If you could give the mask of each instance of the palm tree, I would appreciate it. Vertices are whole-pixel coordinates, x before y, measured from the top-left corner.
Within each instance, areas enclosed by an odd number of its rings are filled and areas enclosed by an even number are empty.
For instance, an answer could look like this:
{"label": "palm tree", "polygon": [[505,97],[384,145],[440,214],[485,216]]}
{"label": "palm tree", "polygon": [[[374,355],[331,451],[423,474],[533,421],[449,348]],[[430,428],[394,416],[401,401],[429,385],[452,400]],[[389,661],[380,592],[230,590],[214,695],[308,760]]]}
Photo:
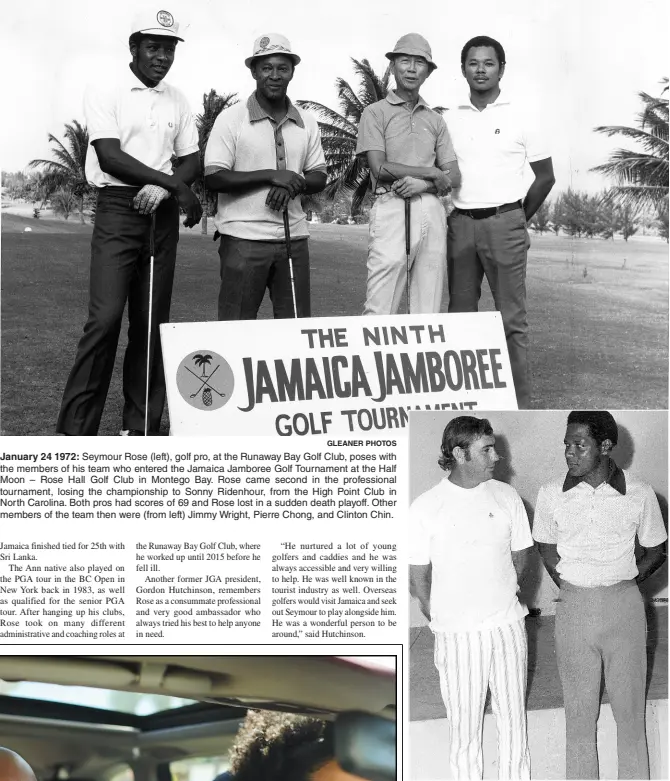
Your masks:
{"label": "palm tree", "polygon": [[664,86],[660,97],[653,97],[643,92],[637,93],[643,104],[643,109],[637,116],[637,127],[617,126],[600,126],[595,128],[595,132],[603,133],[610,137],[614,135],[620,135],[637,143],[643,150],[618,149],[611,153],[609,161],[592,169],[614,178],[617,184],[608,191],[608,198],[620,205],[641,208],[651,206],[655,208],[668,199],[668,98],[663,96],[668,90],[668,80],[666,76],[661,82]]}
{"label": "palm tree", "polygon": [[205,377],[206,368],[212,359],[212,355],[208,354],[196,354],[193,358],[195,365],[202,368],[202,376]]}
{"label": "palm tree", "polygon": [[201,170],[201,178],[194,183],[193,188],[200,200],[203,207],[203,213],[201,225],[202,234],[207,234],[207,220],[208,212],[216,208],[216,197],[207,191],[205,184],[204,159],[206,146],[215,121],[221,111],[237,103],[237,93],[232,93],[220,95],[212,88],[208,94],[203,94],[203,113],[196,115],[196,123],[199,139]]}
{"label": "palm tree", "polygon": [[302,100],[296,102],[302,108],[314,111],[319,118],[322,142],[327,164],[328,180],[324,193],[327,198],[333,199],[341,192],[351,195],[351,215],[355,215],[359,210],[370,184],[370,171],[365,160],[356,156],[355,151],[359,124],[364,110],[368,106],[386,97],[389,88],[390,64],[380,79],[366,58],[360,61],[352,58],[354,71],[360,80],[357,92],[345,79],[337,78],[335,84],[342,115],[318,102]]}
{"label": "palm tree", "polygon": [[60,188],[69,188],[78,202],[81,222],[84,223],[84,200],[86,195],[93,192],[85,176],[85,163],[89,142],[89,135],[86,126],[82,126],[77,120],[73,120],[71,124],[66,124],[64,136],[68,144],[68,148],[52,134],[48,134],[48,141],[56,147],[51,151],[56,160],[35,159],[30,161],[29,167],[33,168],[42,166],[44,170],[43,183],[49,193],[53,193]]}

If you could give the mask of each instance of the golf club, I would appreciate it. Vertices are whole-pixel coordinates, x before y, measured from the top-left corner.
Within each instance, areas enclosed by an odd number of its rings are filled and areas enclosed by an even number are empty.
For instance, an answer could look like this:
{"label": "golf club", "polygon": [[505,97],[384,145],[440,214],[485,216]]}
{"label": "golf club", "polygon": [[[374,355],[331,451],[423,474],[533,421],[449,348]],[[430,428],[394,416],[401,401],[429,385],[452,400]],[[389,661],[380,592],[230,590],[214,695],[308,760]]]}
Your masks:
{"label": "golf club", "polygon": [[405,236],[406,258],[406,270],[407,304],[407,313],[410,314],[411,310],[410,298],[411,294],[410,267],[410,246],[411,248],[410,233],[411,205],[410,199],[408,197],[405,201]]}
{"label": "golf club", "polygon": [[154,253],[156,214],[154,211],[151,216],[149,241],[150,253],[149,303],[148,316],[148,330],[147,353],[146,371],[145,402],[144,436],[148,436],[149,418],[149,395],[150,373],[151,351],[152,322],[153,286],[154,264]]}
{"label": "golf club", "polygon": [[285,241],[288,259],[291,288],[293,304],[294,318],[298,318],[297,310],[296,297],[293,270],[293,266],[291,250],[291,244],[289,223],[288,208],[285,208],[283,212],[283,221],[284,225]]}

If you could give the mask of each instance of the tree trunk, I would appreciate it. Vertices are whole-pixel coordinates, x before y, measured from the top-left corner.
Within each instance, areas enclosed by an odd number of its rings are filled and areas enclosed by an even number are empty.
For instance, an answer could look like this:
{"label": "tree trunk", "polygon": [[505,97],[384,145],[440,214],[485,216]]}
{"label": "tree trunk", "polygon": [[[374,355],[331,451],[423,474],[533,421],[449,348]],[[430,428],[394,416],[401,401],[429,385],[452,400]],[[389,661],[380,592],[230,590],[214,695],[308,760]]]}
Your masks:
{"label": "tree trunk", "polygon": [[84,198],[83,195],[80,199],[79,204],[79,208],[81,224],[83,225],[85,224],[84,213]]}
{"label": "tree trunk", "polygon": [[203,209],[203,212],[201,220],[201,234],[203,235],[207,235],[208,231],[207,216],[206,212]]}

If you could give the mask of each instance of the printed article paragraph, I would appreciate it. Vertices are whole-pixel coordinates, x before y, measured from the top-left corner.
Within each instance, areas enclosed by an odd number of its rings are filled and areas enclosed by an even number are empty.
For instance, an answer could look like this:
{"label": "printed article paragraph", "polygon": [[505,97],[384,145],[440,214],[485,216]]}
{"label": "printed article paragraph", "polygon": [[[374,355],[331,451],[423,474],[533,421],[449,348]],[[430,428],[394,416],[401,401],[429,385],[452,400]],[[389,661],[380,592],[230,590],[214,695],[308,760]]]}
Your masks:
{"label": "printed article paragraph", "polygon": [[43,447],[29,451],[19,439],[8,439],[0,458],[0,517],[7,532],[0,542],[0,636],[5,643],[133,642],[194,644],[268,642],[397,642],[404,629],[397,617],[404,614],[405,588],[398,589],[398,563],[403,543],[402,527],[405,487],[399,476],[405,451],[392,440],[329,440],[325,447],[316,441],[287,443],[271,438],[226,438],[225,449],[193,447],[181,440],[162,440],[159,453],[146,440],[135,453],[116,441],[88,443],[79,453]]}

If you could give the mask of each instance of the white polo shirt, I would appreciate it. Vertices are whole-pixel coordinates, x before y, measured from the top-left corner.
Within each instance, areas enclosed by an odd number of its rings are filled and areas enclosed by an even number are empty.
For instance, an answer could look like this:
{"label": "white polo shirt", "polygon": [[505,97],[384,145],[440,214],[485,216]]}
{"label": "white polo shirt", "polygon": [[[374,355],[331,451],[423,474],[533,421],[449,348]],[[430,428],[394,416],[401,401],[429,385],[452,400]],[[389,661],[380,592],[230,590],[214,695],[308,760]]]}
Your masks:
{"label": "white polo shirt", "polygon": [[561,578],[574,585],[585,587],[609,586],[621,581],[636,578],[638,571],[635,561],[635,536],[643,547],[655,547],[668,539],[657,498],[651,486],[615,466],[607,481],[594,488],[584,481],[577,482],[569,476],[544,485],[539,491],[534,519],[533,536],[538,542],[556,544],[560,559],[557,570]]}
{"label": "white polo shirt", "polygon": [[416,499],[410,507],[410,544],[409,563],[415,565],[433,564],[430,609],[432,630],[438,632],[473,631],[520,621],[529,612],[517,599],[517,578],[510,552],[532,547],[533,543],[523,502],[514,488],[500,481],[488,480],[469,490],[454,485],[446,476],[440,483]]}
{"label": "white polo shirt", "polygon": [[[221,112],[214,123],[205,151],[205,174],[209,175],[219,170],[250,171],[270,169],[289,170],[302,175],[307,172],[327,171],[317,119],[289,102],[287,116],[278,124],[262,109],[253,93],[247,101],[236,104]],[[284,241],[283,213],[265,205],[270,186],[262,186],[244,193],[219,193],[215,225],[219,233],[249,240]],[[291,238],[307,237],[309,233],[300,197],[290,199],[288,210]]]}
{"label": "white polo shirt", "polygon": [[[116,80],[88,85],[84,98],[84,111],[90,142],[104,138],[119,139],[121,150],[153,169],[169,175],[172,173],[171,156],[181,157],[198,151],[198,133],[187,100],[179,90],[161,80],[155,87],[146,87],[128,67]],[[97,188],[108,186],[133,186],[103,172],[100,167],[95,149],[91,144],[86,155],[85,171],[88,183]]]}
{"label": "white polo shirt", "polygon": [[445,112],[444,116],[457,159],[462,178],[460,187],[453,190],[452,197],[455,206],[462,209],[485,208],[514,202],[525,198],[528,188],[524,180],[524,172],[526,164],[551,157],[547,143],[538,127],[536,116],[527,108],[505,99],[502,92],[496,101],[488,105],[481,112],[468,100]]}

